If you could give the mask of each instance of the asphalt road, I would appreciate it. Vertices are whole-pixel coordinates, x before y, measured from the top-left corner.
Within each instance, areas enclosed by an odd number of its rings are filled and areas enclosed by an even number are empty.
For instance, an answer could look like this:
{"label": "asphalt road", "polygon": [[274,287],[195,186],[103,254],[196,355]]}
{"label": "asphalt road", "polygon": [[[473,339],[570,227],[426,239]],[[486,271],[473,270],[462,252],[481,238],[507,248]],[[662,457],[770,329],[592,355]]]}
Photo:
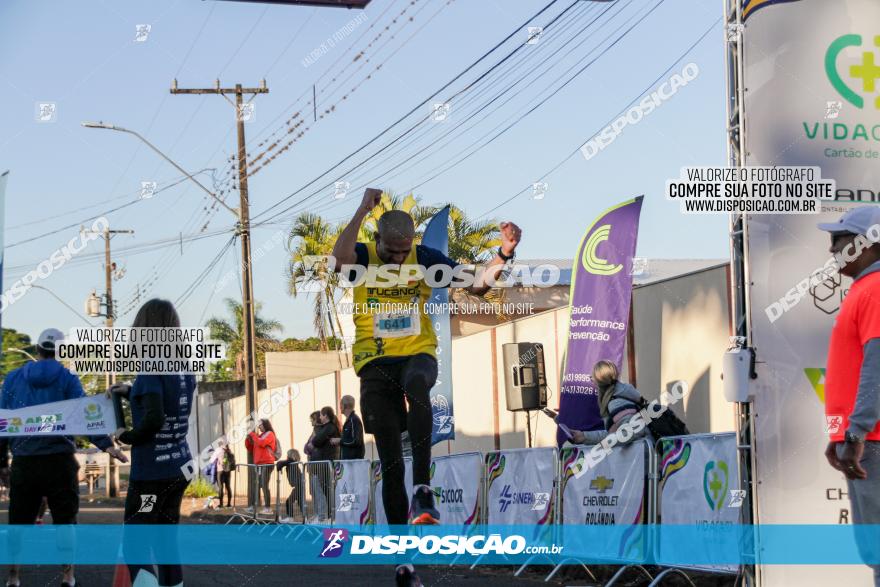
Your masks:
{"label": "asphalt road", "polygon": [[[383,566],[288,566],[266,565],[228,565],[224,566],[187,566],[184,570],[184,584],[190,587],[258,587],[300,585],[323,587],[374,585],[379,586],[394,586],[393,568]],[[546,585],[597,586],[606,583],[618,568],[611,566],[590,567],[599,579],[594,582],[579,565],[566,566],[549,584],[543,581],[550,567],[529,567],[521,577],[513,577],[516,567],[504,566],[480,566],[473,570],[465,566],[433,566],[417,567],[425,587],[469,585],[483,587],[510,587]],[[79,522],[85,524],[120,524],[123,517],[122,499],[112,500],[82,496]],[[79,566],[76,572],[77,584],[86,587],[112,587],[115,570],[114,566]],[[663,580],[663,587],[675,587],[695,584],[699,587],[732,587],[735,583],[734,577],[689,572],[693,584],[673,575]],[[61,576],[59,567],[31,566],[22,570],[22,587],[59,585]],[[194,507],[201,507],[201,500],[185,500],[182,509],[182,523],[216,523],[217,517],[211,522],[203,518],[200,514],[190,515]],[[651,582],[631,570],[617,585],[621,587],[645,586]],[[8,501],[4,498],[0,503],[0,523],[6,524]],[[0,582],[5,578],[5,570],[0,573]],[[51,516],[47,515],[46,523],[51,523]]]}
{"label": "asphalt road", "polygon": [[[326,586],[394,585],[393,569],[385,566],[287,566],[265,565],[230,565],[226,566],[189,566],[184,569],[185,585],[197,587],[235,587],[252,586],[257,587],[297,585]],[[418,573],[426,587],[464,585],[487,587],[506,587],[544,584],[543,579],[547,571],[530,573],[523,577],[513,577],[514,567],[484,567],[471,570],[464,566],[449,567],[448,566],[419,567]],[[120,523],[123,516],[121,500],[93,499],[83,497],[78,521],[83,524],[101,524]],[[79,566],[76,571],[77,584],[86,587],[111,587],[116,569],[112,566]],[[22,587],[59,585],[61,576],[59,567],[33,566],[22,569]],[[0,523],[6,523],[8,502],[4,500],[0,505]],[[188,523],[206,523],[196,518],[187,518]],[[562,585],[564,582],[551,582],[550,585]],[[184,504],[185,513],[192,504]],[[51,523],[51,516],[47,515],[46,523]],[[577,582],[589,586],[590,582]],[[0,578],[5,578],[5,569]]]}

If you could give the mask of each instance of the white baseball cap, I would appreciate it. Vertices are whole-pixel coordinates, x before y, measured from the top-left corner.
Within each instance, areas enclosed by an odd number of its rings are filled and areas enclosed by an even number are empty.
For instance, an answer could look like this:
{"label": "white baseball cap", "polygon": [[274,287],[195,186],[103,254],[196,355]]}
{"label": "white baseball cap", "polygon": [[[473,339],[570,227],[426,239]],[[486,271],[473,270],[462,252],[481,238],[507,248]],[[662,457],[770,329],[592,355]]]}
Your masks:
{"label": "white baseball cap", "polygon": [[867,236],[869,229],[876,225],[880,225],[880,206],[874,205],[866,205],[853,208],[849,210],[835,223],[820,223],[817,225],[819,229],[833,234],[848,233]]}
{"label": "white baseball cap", "polygon": [[65,337],[63,332],[54,328],[48,328],[41,333],[38,338],[37,346],[45,350],[54,351],[57,343],[63,341]]}

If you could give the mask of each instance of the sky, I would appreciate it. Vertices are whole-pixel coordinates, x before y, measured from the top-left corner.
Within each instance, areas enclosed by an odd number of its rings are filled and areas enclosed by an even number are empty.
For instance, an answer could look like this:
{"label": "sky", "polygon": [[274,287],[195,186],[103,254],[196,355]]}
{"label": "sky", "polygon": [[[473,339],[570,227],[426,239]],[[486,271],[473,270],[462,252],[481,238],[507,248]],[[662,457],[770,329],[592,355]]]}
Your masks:
{"label": "sky", "polygon": [[[726,164],[725,66],[721,3],[698,0],[625,0],[575,3],[565,0],[374,0],[365,11],[206,0],[146,0],[74,2],[59,0],[4,0],[0,5],[0,77],[4,106],[0,111],[0,171],[9,170],[5,207],[3,290],[104,217],[113,230],[132,230],[111,238],[118,275],[113,284],[119,325],[130,325],[139,303],[156,296],[176,302],[184,326],[202,325],[211,316],[226,317],[225,298],[241,299],[238,241],[232,241],[234,215],[212,204],[209,196],[132,134],[81,127],[82,121],[101,121],[136,131],[235,208],[239,196],[231,182],[230,156],[236,152],[235,109],[220,95],[171,95],[172,79],[182,88],[258,86],[264,78],[270,92],[257,96],[245,132],[251,160],[277,139],[308,129],[292,146],[250,177],[254,289],[264,315],[284,325],[280,337],[313,335],[311,299],[288,295],[286,235],[297,213],[314,212],[335,223],[350,219],[367,184],[400,194],[413,193],[426,204],[454,203],[474,218],[514,221],[524,230],[518,258],[571,258],[591,221],[609,206],[644,193],[637,255],[650,258],[727,258],[727,216],[685,216],[663,195],[666,179],[678,177],[681,166]],[[103,240],[95,239],[25,294],[2,312],[2,325],[36,337],[42,329],[84,326],[83,305],[91,291],[104,292]],[[689,63],[697,64],[698,76],[588,160],[577,150],[641,95]],[[433,103],[450,103],[446,121],[432,121]],[[535,44],[525,44],[529,25],[546,27]],[[297,113],[303,124],[289,135],[284,122]],[[39,121],[40,104],[55,104],[49,121]],[[158,185],[152,197],[141,198],[142,182]],[[533,198],[534,182],[547,182],[544,198]],[[335,198],[336,181],[350,184],[346,197]],[[415,108],[415,112],[375,142],[370,141]],[[369,146],[338,167],[333,166],[365,145]],[[149,32],[137,40],[138,25],[149,25]],[[567,86],[553,91],[583,67]],[[523,113],[553,94],[525,117]]]}

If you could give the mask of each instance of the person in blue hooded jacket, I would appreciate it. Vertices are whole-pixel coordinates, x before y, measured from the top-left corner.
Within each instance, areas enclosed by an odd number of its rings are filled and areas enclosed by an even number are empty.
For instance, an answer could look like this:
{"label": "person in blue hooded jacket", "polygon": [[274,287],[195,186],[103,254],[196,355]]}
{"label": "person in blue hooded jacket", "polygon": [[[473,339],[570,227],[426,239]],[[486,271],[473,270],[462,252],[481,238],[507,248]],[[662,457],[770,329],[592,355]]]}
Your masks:
{"label": "person in blue hooded jacket", "polygon": [[[74,456],[75,448],[73,438],[58,435],[8,437],[0,439],[0,476],[9,477],[9,524],[35,524],[43,497],[46,497],[54,524],[75,524],[79,506],[78,462]],[[0,408],[13,410],[48,403],[79,398],[85,395],[79,379],[55,359],[55,345],[65,337],[61,331],[49,328],[40,334],[36,347],[38,359],[10,372],[5,379],[0,397]],[[109,436],[89,436],[91,442],[122,462],[128,461]],[[76,584],[72,565],[64,565],[61,586],[72,587]],[[19,566],[13,564],[10,568],[6,586],[19,586]],[[8,464],[8,454],[10,447],[13,457],[11,470]]]}

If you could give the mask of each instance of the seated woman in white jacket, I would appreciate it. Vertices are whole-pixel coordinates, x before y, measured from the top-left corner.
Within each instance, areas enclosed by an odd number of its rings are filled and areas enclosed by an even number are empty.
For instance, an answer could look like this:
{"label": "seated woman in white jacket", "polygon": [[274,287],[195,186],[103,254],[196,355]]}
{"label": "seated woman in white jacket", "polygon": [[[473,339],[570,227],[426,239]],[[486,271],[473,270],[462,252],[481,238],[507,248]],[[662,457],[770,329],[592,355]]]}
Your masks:
{"label": "seated woman in white jacket", "polygon": [[[600,414],[605,425],[605,430],[584,431],[572,430],[572,443],[577,444],[598,444],[610,434],[614,433],[641,410],[642,395],[631,385],[619,381],[619,372],[617,367],[612,361],[600,360],[594,366],[592,372],[593,383],[598,390]],[[646,426],[642,426],[638,432],[628,436],[625,440],[621,439],[621,443],[640,439],[650,435]]]}

